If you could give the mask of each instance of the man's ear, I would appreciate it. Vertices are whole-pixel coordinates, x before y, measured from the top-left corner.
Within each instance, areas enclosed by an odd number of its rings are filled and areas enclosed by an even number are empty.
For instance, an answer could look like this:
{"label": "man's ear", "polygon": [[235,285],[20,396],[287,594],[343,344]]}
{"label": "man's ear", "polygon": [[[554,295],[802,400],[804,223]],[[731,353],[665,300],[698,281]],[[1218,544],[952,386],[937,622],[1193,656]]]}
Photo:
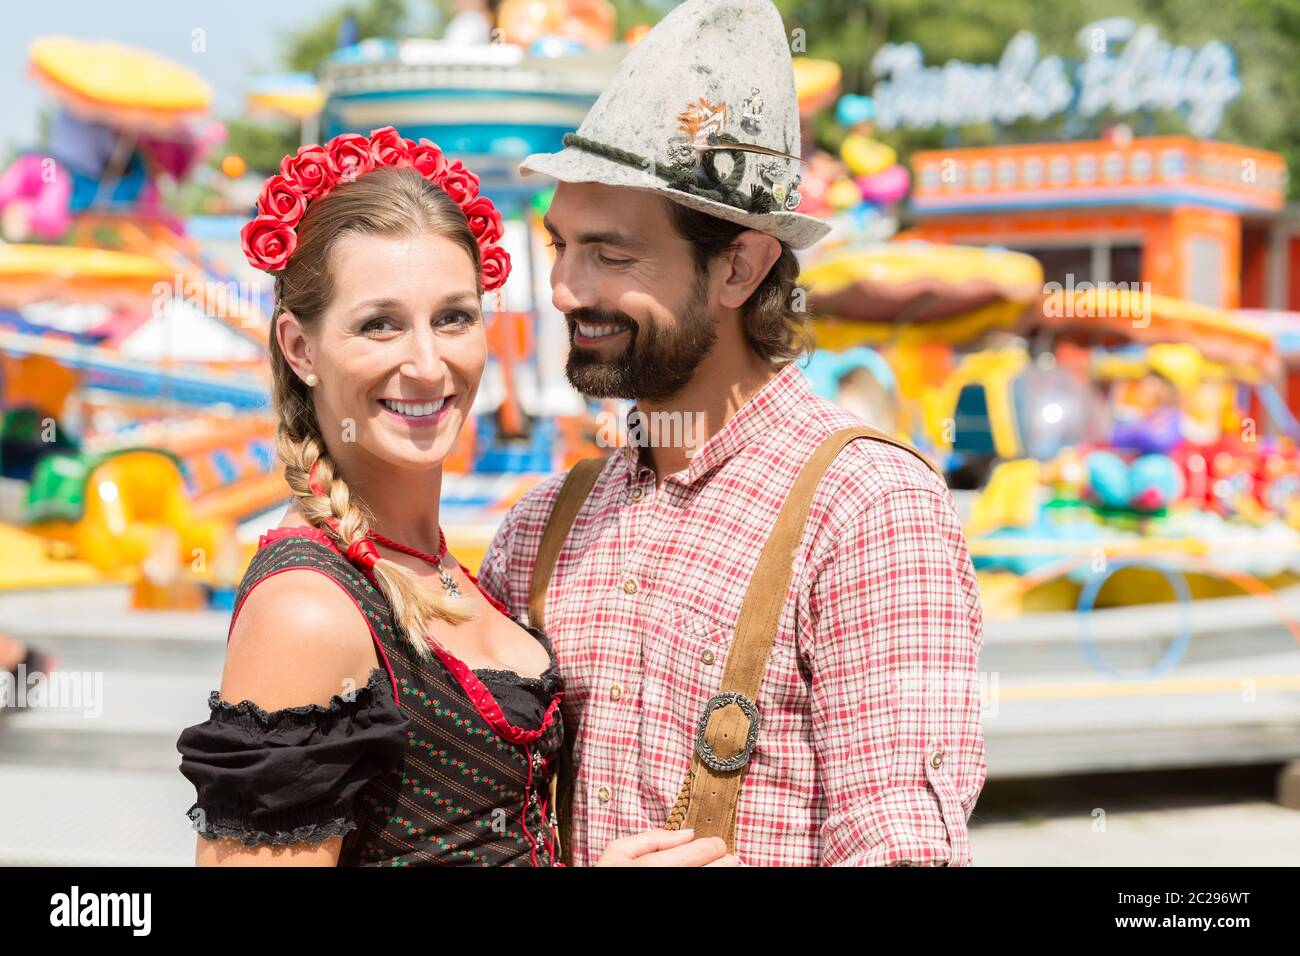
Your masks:
{"label": "man's ear", "polygon": [[314,371],[314,366],[311,345],[298,319],[290,311],[281,312],[276,321],[275,332],[279,346],[289,365],[300,379],[305,379],[308,374]]}
{"label": "man's ear", "polygon": [[763,280],[781,255],[781,244],[776,238],[755,230],[746,230],[738,235],[733,242],[730,254],[727,258],[729,264],[719,295],[719,303],[725,308],[740,309]]}

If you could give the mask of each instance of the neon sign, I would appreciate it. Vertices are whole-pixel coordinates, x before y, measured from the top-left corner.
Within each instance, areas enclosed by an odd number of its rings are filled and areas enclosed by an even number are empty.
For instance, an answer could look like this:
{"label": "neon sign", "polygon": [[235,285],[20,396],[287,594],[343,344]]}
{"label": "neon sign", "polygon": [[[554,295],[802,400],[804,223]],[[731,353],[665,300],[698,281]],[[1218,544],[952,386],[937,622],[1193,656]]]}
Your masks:
{"label": "neon sign", "polygon": [[914,43],[886,44],[873,56],[872,71],[879,79],[873,90],[877,127],[886,130],[902,127],[916,129],[986,123],[1004,126],[1025,118],[1041,121],[1068,111],[1088,119],[1108,110],[1123,114],[1144,111],[1184,112],[1189,132],[1199,137],[1209,137],[1221,122],[1225,108],[1241,91],[1232,50],[1215,39],[1195,49],[1162,41],[1154,25],[1137,26],[1128,18],[1116,17],[1096,21],[1081,28],[1076,38],[1086,54],[1077,62],[1056,55],[1040,58],[1037,36],[1024,30],[1012,37],[997,64],[974,64],[951,60],[942,66],[925,66],[922,50]]}

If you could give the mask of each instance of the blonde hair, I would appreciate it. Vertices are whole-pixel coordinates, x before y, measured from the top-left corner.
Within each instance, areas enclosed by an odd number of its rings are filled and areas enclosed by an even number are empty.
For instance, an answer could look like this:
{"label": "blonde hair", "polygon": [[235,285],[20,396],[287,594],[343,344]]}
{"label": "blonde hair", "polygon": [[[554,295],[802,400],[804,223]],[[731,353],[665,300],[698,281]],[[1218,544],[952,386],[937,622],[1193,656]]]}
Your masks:
{"label": "blonde hair", "polygon": [[[279,345],[276,328],[280,314],[290,311],[306,332],[315,328],[333,296],[330,256],[342,239],[352,235],[406,236],[424,233],[444,237],[464,247],[479,276],[481,264],[478,245],[459,206],[438,185],[428,182],[412,168],[379,168],[337,188],[311,204],[297,228],[299,246],[275,281],[275,306],[270,339],[273,407],[279,419],[275,445],[285,468],[285,477],[309,523],[329,535],[342,552],[368,535],[372,518],[364,503],[352,495],[349,486],[330,457],[315,412],[310,389],[291,368]],[[452,604],[442,593],[424,587],[407,567],[381,556],[372,571],[411,649],[422,659],[430,659],[434,650],[426,627],[434,619],[460,625],[474,616]],[[479,295],[483,293],[481,276],[477,281]]]}

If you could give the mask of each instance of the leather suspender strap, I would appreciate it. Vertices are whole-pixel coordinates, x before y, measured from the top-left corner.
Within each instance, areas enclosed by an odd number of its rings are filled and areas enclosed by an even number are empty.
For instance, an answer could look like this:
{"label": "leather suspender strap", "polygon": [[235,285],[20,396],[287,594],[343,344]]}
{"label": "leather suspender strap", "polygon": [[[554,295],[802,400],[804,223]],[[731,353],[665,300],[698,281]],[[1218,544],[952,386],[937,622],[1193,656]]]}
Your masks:
{"label": "leather suspender strap", "polygon": [[[529,599],[529,624],[543,630],[545,599],[559,553],[575,519],[605,465],[606,457],[583,459],[572,467],[561,486],[542,535],[533,569]],[[575,734],[572,728],[566,728],[556,770],[552,776],[549,791],[550,805],[556,812],[560,858],[565,865],[572,865],[570,837],[572,817],[572,747]]]}
{"label": "leather suspender strap", "polygon": [[733,853],[736,811],[745,768],[758,738],[761,716],[755,703],[774,641],[792,573],[792,558],[800,543],[811,502],[826,469],[848,442],[861,437],[885,442],[912,452],[937,474],[942,475],[919,451],[883,432],[866,426],[841,429],[825,439],[801,469],[764,547],[746,593],[724,669],[719,691],[706,705],[698,723],[696,745],[684,785],[665,825],[670,830],[693,826],[696,837],[720,836]]}
{"label": "leather suspender strap", "polygon": [[[868,425],[843,429],[830,435],[806,462],[784,504],[749,585],[728,656],[719,691],[706,707],[686,781],[664,827],[671,830],[693,825],[697,836],[721,836],[733,850],[735,814],[745,765],[757,739],[760,718],[754,703],[764,674],[792,573],[791,557],[800,543],[810,504],[826,468],[848,442],[861,437],[885,442],[911,452],[943,479],[938,469],[915,448]],[[544,629],[544,601],[557,557],[571,526],[605,464],[604,457],[579,461],[565,478],[542,536],[530,586],[530,624]],[[557,770],[551,781],[551,805],[556,808],[562,861],[571,866],[572,782],[572,732],[566,732]]]}
{"label": "leather suspender strap", "polygon": [[533,570],[530,588],[529,621],[531,625],[544,630],[544,612],[545,598],[559,552],[577,515],[605,464],[604,456],[580,460],[571,468],[562,484],[543,532]]}

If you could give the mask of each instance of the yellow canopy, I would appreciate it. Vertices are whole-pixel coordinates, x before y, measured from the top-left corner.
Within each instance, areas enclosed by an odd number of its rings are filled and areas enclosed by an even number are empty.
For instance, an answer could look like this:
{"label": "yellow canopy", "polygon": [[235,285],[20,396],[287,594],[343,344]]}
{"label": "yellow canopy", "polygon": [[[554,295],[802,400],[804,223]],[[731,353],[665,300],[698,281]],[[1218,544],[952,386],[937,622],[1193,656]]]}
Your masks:
{"label": "yellow canopy", "polygon": [[28,50],[31,71],[57,97],[71,109],[96,119],[138,121],[163,125],[207,110],[213,96],[205,81],[189,68],[151,52],[121,45],[111,41],[96,41],[57,36],[36,39]]}
{"label": "yellow canopy", "polygon": [[151,296],[156,282],[172,282],[175,271],[160,260],[145,256],[108,250],[69,246],[26,244],[0,245],[0,302],[11,305],[49,298],[68,300],[119,296]]}
{"label": "yellow canopy", "polygon": [[250,110],[262,111],[299,120],[319,114],[326,100],[323,91],[319,88],[298,87],[279,90],[250,91],[246,96],[246,104]]}
{"label": "yellow canopy", "polygon": [[1012,328],[1041,294],[1043,275],[1040,263],[1028,254],[994,249],[907,241],[884,243],[838,252],[807,267],[800,277],[800,284],[810,288],[812,310],[824,320],[818,323],[819,344],[830,347],[886,341],[906,329],[910,338],[960,344],[992,328]]}

